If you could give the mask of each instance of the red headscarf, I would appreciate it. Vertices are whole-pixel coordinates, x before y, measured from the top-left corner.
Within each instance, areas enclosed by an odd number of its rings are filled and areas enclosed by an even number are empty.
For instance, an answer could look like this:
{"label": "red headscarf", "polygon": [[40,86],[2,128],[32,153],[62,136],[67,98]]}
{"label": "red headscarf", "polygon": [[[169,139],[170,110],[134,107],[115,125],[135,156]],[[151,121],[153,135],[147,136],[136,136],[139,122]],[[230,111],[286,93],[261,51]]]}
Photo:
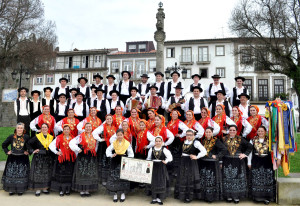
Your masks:
{"label": "red headscarf", "polygon": [[142,153],[144,151],[146,154],[146,150],[144,150],[144,147],[148,145],[149,143],[148,139],[147,138],[147,131],[148,133],[147,125],[147,121],[143,119],[140,119],[140,122],[143,122],[145,125],[145,129],[143,130],[140,129],[137,135],[136,141],[137,149],[137,153]]}
{"label": "red headscarf", "polygon": [[223,137],[223,131],[222,133],[223,128],[226,123],[226,119],[225,106],[223,105],[218,105],[215,107],[220,106],[222,108],[222,112],[221,116],[217,115],[213,117],[213,119],[220,127],[220,131],[218,135],[216,135],[220,138]]}
{"label": "red headscarf", "polygon": [[[248,117],[247,121],[251,124],[252,128],[251,132],[247,135],[247,139],[251,140],[252,139],[257,135],[257,131],[258,127],[262,125],[262,118],[261,116],[257,114],[255,118],[252,116]],[[256,110],[258,114],[259,110],[258,106],[254,105],[251,105],[250,108],[252,108],[252,107],[256,109]]]}
{"label": "red headscarf", "polygon": [[235,108],[238,110],[239,115],[237,121],[235,121],[235,117],[233,116],[230,118],[236,123],[237,127],[237,135],[240,136],[243,126],[242,123],[243,119],[242,115],[243,117],[243,114],[239,107],[237,106],[232,107]]}
{"label": "red headscarf", "polygon": [[[75,153],[71,150],[69,146],[69,142],[75,137],[70,133],[69,139],[66,139],[64,134],[61,134],[56,137],[56,148],[62,152],[62,155],[58,156],[58,161],[61,163],[65,161],[70,161],[74,162],[76,158],[76,157]],[[64,128],[66,126],[65,124]]]}

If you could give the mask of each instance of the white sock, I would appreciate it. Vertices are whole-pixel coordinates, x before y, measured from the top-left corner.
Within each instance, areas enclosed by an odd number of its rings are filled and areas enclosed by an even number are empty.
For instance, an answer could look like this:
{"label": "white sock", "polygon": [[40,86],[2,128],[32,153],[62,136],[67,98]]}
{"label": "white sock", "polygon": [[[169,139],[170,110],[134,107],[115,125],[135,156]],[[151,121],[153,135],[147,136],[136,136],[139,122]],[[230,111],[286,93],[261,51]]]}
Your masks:
{"label": "white sock", "polygon": [[126,194],[122,193],[120,199],[125,199],[125,195]]}
{"label": "white sock", "polygon": [[64,194],[64,192],[62,191],[60,191],[60,194]]}
{"label": "white sock", "polygon": [[42,193],[41,192],[41,190],[36,190],[36,194]]}
{"label": "white sock", "polygon": [[161,202],[161,201],[158,197],[157,200],[156,198],[157,202]]}
{"label": "white sock", "polygon": [[113,198],[114,200],[118,199],[117,196],[117,194],[114,194]]}
{"label": "white sock", "polygon": [[85,192],[81,191],[80,194],[81,195],[85,194]]}

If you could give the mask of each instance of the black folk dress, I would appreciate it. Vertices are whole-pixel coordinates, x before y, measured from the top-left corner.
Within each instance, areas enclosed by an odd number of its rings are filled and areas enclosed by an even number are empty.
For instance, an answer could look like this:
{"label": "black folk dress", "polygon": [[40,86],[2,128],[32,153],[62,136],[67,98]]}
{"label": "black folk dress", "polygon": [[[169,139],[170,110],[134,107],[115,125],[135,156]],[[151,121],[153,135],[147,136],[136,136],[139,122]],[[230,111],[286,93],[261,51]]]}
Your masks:
{"label": "black folk dress", "polygon": [[27,135],[19,136],[15,135],[11,135],[2,143],[2,147],[5,153],[9,151],[8,147],[11,146],[11,150],[12,154],[8,155],[5,167],[2,178],[3,189],[8,192],[15,193],[21,193],[25,192],[28,188],[29,179],[30,165],[28,156],[23,153],[28,150],[28,141],[30,137]]}

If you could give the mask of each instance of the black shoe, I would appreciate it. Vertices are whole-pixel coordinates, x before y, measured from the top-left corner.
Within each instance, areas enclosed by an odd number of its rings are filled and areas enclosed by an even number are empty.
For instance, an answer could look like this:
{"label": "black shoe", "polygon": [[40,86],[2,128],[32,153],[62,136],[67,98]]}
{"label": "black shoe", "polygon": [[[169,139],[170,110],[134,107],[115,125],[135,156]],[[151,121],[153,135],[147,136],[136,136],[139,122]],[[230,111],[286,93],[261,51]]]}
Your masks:
{"label": "black shoe", "polygon": [[240,203],[239,202],[239,199],[235,199],[232,201],[236,204]]}
{"label": "black shoe", "polygon": [[21,193],[18,193],[18,196],[22,196],[23,195],[22,191]]}
{"label": "black shoe", "polygon": [[118,199],[113,199],[113,203],[114,201],[115,203],[118,202]]}
{"label": "black shoe", "polygon": [[267,205],[271,202],[269,200],[265,200],[264,203],[266,205]]}
{"label": "black shoe", "polygon": [[158,202],[159,205],[163,205],[163,202]]}
{"label": "black shoe", "polygon": [[85,194],[80,194],[81,197],[85,197]]}
{"label": "black shoe", "polygon": [[47,191],[42,191],[44,195],[45,194],[49,194],[51,192]]}
{"label": "black shoe", "polygon": [[35,196],[38,197],[40,196],[40,193],[35,193]]}
{"label": "black shoe", "polygon": [[66,192],[65,194],[66,196],[70,196],[70,192]]}
{"label": "black shoe", "polygon": [[15,194],[16,193],[10,192],[9,191],[9,196],[11,196]]}
{"label": "black shoe", "polygon": [[127,199],[120,199],[120,202],[123,202]]}
{"label": "black shoe", "polygon": [[149,203],[152,204],[156,204],[158,202],[154,200],[153,200]]}
{"label": "black shoe", "polygon": [[185,198],[184,203],[190,203],[192,201],[190,199],[186,199]]}
{"label": "black shoe", "polygon": [[229,198],[225,200],[227,201],[226,202],[230,203],[234,200],[230,198]]}
{"label": "black shoe", "polygon": [[92,195],[89,193],[84,195],[87,197],[90,197]]}

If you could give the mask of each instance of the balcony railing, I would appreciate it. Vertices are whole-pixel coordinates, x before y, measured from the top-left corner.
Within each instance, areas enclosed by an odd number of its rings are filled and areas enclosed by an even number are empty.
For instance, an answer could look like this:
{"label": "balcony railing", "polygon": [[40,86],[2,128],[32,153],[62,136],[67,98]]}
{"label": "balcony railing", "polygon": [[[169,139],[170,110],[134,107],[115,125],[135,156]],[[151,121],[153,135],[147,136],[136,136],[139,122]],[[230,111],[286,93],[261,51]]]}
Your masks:
{"label": "balcony railing", "polygon": [[180,64],[183,65],[192,65],[194,62],[194,56],[192,55],[180,55]]}
{"label": "balcony railing", "polygon": [[199,65],[210,64],[211,60],[211,55],[209,54],[205,54],[201,55],[197,55],[197,64]]}
{"label": "balcony railing", "polygon": [[90,60],[88,61],[78,61],[60,62],[56,62],[55,69],[84,69],[97,68],[101,68],[106,67],[106,61],[96,61]]}

